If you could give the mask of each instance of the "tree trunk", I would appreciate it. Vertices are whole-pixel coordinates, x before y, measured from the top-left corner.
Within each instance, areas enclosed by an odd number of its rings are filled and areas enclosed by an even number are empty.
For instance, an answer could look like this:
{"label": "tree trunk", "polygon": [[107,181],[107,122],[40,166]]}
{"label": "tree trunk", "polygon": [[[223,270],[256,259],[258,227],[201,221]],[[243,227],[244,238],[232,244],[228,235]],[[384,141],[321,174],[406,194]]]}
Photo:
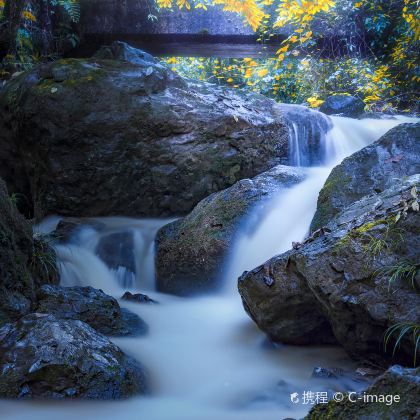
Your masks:
{"label": "tree trunk", "polygon": [[50,5],[49,0],[39,0],[39,18],[40,22],[39,22],[41,37],[41,56],[47,56],[51,52],[52,32],[51,9]]}
{"label": "tree trunk", "polygon": [[20,24],[23,11],[27,0],[10,0],[6,2],[7,10],[5,6],[5,12],[7,11],[9,13],[5,14],[5,19],[8,25],[9,44],[8,49],[8,54],[16,55],[17,45],[17,35]]}

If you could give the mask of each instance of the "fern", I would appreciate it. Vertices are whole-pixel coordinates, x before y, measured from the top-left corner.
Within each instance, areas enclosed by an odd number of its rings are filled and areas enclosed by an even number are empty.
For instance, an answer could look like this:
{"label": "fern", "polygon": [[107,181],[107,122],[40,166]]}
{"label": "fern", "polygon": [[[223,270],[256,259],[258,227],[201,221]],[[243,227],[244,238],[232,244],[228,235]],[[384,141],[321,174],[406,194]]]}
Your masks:
{"label": "fern", "polygon": [[58,0],[58,4],[65,9],[69,16],[72,21],[77,23],[80,19],[80,5],[79,0]]}

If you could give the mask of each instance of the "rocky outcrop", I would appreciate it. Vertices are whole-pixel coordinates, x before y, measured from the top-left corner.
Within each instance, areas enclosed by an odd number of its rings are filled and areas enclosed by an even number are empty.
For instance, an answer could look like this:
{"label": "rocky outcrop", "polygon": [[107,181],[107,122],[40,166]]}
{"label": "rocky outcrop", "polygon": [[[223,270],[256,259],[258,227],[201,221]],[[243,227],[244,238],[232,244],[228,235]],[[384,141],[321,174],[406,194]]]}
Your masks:
{"label": "rocky outcrop", "polygon": [[13,321],[26,314],[30,311],[36,299],[35,291],[42,283],[57,282],[57,278],[54,271],[55,260],[48,245],[39,237],[34,241],[30,224],[18,211],[15,204],[15,195],[10,197],[4,183],[0,178],[0,326],[5,323]]}
{"label": "rocky outcrop", "polygon": [[54,399],[71,398],[94,399],[119,399],[146,392],[146,377],[143,368],[135,361],[127,356],[108,339],[81,321],[59,319],[51,315],[34,313],[26,316],[17,322],[7,324],[0,329],[0,392],[1,398],[33,398]]}
{"label": "rocky outcrop", "polygon": [[345,207],[369,194],[378,194],[408,176],[420,173],[420,163],[419,159],[420,153],[420,123],[415,124],[402,124],[392,129],[374,143],[353,154],[333,169],[319,195],[317,209],[311,225],[311,232],[325,225]]}
{"label": "rocky outcrop", "polygon": [[232,245],[238,225],[254,210],[260,215],[263,213],[266,200],[282,188],[286,188],[299,182],[304,179],[304,173],[301,169],[282,166],[278,166],[252,179],[244,179],[227,189],[211,195],[200,202],[189,215],[165,226],[159,230],[156,239],[156,264],[157,286],[159,291],[180,295],[186,295],[214,290],[220,285],[219,281],[224,268],[224,258],[227,252]]}
{"label": "rocky outcrop", "polygon": [[[283,122],[281,111],[274,101],[258,95],[209,84],[184,80],[140,51],[136,54],[124,44],[126,61],[97,58],[85,59],[67,59],[41,65],[9,81],[0,95],[0,147],[13,145],[13,151],[7,152],[0,168],[0,175],[7,177],[11,189],[33,198],[35,216],[39,219],[49,214],[88,216],[118,215],[135,216],[158,216],[188,213],[201,199],[244,178],[255,176],[279,163],[287,163],[289,154],[287,130]],[[121,48],[109,48],[106,57],[122,57]],[[30,190],[21,191],[14,179],[26,179]]]}
{"label": "rocky outcrop", "polygon": [[44,285],[37,292],[37,296],[38,302],[36,312],[51,314],[58,318],[79,320],[85,322],[102,334],[116,336],[137,335],[147,332],[147,326],[138,316],[124,309],[121,309],[116,299],[105,294],[102,290],[98,290],[91,287],[67,287]]}
{"label": "rocky outcrop", "polygon": [[321,112],[328,115],[340,115],[346,117],[356,118],[360,116],[364,113],[364,109],[365,105],[362,100],[353,96],[344,94],[337,94],[331,96],[327,98],[321,106],[320,109]]}
{"label": "rocky outcrop", "polygon": [[[380,363],[392,357],[394,343],[401,329],[397,329],[389,339],[386,353],[384,347],[384,337],[387,330],[396,324],[417,323],[420,318],[420,295],[416,290],[415,278],[420,256],[419,216],[416,186],[420,180],[420,175],[415,175],[377,195],[368,196],[349,206],[324,228],[318,231],[295,249],[273,258],[263,265],[241,277],[238,284],[245,308],[252,318],[273,340],[288,343],[316,343],[325,342],[325,334],[331,330],[323,327],[326,323],[330,325],[335,338],[352,357]],[[412,364],[414,348],[411,335],[406,334],[395,352],[394,361]]]}
{"label": "rocky outcrop", "polygon": [[[361,394],[353,393],[344,395],[344,400],[340,402],[331,401],[327,404],[319,404],[315,406],[305,418],[305,420],[332,419],[348,420],[359,419],[416,419],[420,417],[420,410],[418,402],[418,395],[420,395],[420,368],[414,369],[406,368],[396,365],[390,368]],[[397,397],[398,401],[393,398]]]}

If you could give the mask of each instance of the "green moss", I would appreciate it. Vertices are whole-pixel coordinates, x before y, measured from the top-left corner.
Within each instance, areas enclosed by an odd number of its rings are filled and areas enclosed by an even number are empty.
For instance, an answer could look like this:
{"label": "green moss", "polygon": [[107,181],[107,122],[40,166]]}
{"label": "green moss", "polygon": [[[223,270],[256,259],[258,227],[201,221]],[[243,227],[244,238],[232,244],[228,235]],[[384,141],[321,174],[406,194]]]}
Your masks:
{"label": "green moss", "polygon": [[351,177],[345,175],[341,172],[340,167],[336,167],[331,173],[319,194],[317,210],[312,221],[310,228],[312,232],[326,225],[340,210],[336,209],[331,201],[331,197],[340,191],[346,191],[346,187],[351,181]]}

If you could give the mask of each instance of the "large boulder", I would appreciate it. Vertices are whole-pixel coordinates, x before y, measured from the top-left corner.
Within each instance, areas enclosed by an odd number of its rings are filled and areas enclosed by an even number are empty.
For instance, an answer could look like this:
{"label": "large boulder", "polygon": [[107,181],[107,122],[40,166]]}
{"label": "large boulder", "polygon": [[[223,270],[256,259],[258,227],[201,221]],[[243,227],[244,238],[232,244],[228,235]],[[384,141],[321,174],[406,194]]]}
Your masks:
{"label": "large boulder", "polygon": [[95,289],[91,287],[67,287],[44,285],[37,292],[37,297],[38,301],[37,305],[36,312],[51,314],[58,318],[67,319],[75,319],[83,321],[101,333],[107,335],[121,336],[130,335],[136,335],[146,332],[147,328],[146,324],[136,315],[124,309],[121,309],[116,299],[106,294],[101,290]]}
{"label": "large boulder", "polygon": [[362,100],[353,96],[344,94],[336,94],[327,98],[321,106],[320,111],[328,115],[339,115],[347,117],[357,118],[363,114],[365,105]]}
{"label": "large boulder", "polygon": [[146,391],[146,377],[143,368],[134,360],[127,356],[106,337],[98,333],[82,321],[58,319],[52,315],[34,313],[26,316],[17,322],[7,324],[0,329],[0,397],[5,398],[49,398],[116,399],[129,397]]}
{"label": "large boulder", "polygon": [[188,216],[166,225],[158,231],[156,239],[156,265],[157,287],[159,291],[180,295],[186,295],[205,292],[217,289],[224,270],[224,258],[227,252],[232,246],[238,226],[254,209],[259,215],[263,213],[267,199],[282,188],[287,188],[303,180],[305,176],[303,170],[280,165],[252,179],[243,179],[227,189],[213,194],[201,201]]}
{"label": "large boulder", "polygon": [[379,193],[397,182],[396,180],[402,180],[406,177],[420,172],[420,123],[415,124],[402,124],[392,129],[375,142],[350,156],[333,169],[319,195],[317,209],[311,225],[311,232],[327,224],[331,218],[338,214],[342,209],[366,195]]}
{"label": "large boulder", "polygon": [[35,216],[39,219],[49,214],[88,216],[118,215],[135,216],[158,216],[188,213],[202,198],[233,184],[240,179],[254,176],[278,164],[288,162],[288,135],[280,109],[274,101],[260,95],[183,79],[142,52],[118,43],[118,48],[111,48],[90,59],[65,59],[38,66],[9,81],[0,94],[0,147],[6,151],[0,170],[0,175],[7,177],[11,190],[23,193],[33,199]]}
{"label": "large boulder", "polygon": [[[377,195],[365,197],[347,208],[323,229],[319,230],[295,249],[273,258],[260,267],[244,274],[239,280],[238,286],[246,310],[259,327],[274,340],[287,343],[324,343],[331,329],[324,324],[329,324],[336,339],[352,357],[380,363],[392,358],[400,363],[413,363],[414,346],[411,333],[404,335],[393,356],[394,343],[406,324],[418,324],[420,317],[420,295],[416,289],[416,275],[420,253],[419,216],[416,186],[420,180],[420,175],[415,175]],[[388,330],[389,337],[386,352],[384,338]],[[388,329],[397,326],[393,333]]]}
{"label": "large boulder", "polygon": [[420,394],[420,368],[406,368],[396,365],[391,367],[361,394],[352,393],[344,395],[344,400],[339,402],[333,400],[326,404],[319,404],[315,406],[305,418],[305,420],[332,419],[349,420],[357,419],[376,420],[388,420],[416,419],[420,418],[420,408],[418,398]]}
{"label": "large boulder", "polygon": [[31,311],[36,299],[35,291],[42,283],[57,282],[57,276],[51,271],[55,271],[54,262],[54,257],[49,246],[40,238],[33,239],[31,225],[19,212],[16,207],[15,196],[9,196],[5,183],[0,178],[0,326],[4,324],[15,320]]}

